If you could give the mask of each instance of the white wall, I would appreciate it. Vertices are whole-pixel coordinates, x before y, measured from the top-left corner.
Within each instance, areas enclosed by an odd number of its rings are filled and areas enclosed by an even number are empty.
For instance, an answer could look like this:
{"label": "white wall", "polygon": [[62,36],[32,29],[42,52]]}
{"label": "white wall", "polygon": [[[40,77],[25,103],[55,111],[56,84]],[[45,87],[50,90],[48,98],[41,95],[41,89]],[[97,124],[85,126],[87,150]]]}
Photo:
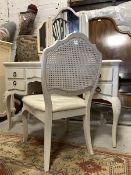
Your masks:
{"label": "white wall", "polygon": [[19,28],[19,13],[22,12],[26,11],[29,4],[33,4],[37,6],[38,10],[38,12],[35,21],[34,25],[35,31],[36,33],[37,26],[45,20],[47,20],[48,16],[53,16],[62,8],[67,6],[67,0],[0,0],[0,24],[1,24],[7,21],[13,21],[17,24],[17,28]]}
{"label": "white wall", "polygon": [[[19,16],[20,12],[25,12],[27,9],[28,5],[33,4],[37,6],[38,10],[38,11],[34,24],[34,35],[37,35],[37,29],[41,24],[42,22],[47,20],[48,16],[55,16],[61,8],[66,7],[67,7],[67,0],[0,0],[0,25],[8,21],[12,21],[16,23],[17,27],[16,36],[14,37],[16,38],[18,34],[19,28],[20,19]],[[16,47],[15,38],[14,40],[14,41],[12,49],[12,59],[14,59],[15,55]]]}

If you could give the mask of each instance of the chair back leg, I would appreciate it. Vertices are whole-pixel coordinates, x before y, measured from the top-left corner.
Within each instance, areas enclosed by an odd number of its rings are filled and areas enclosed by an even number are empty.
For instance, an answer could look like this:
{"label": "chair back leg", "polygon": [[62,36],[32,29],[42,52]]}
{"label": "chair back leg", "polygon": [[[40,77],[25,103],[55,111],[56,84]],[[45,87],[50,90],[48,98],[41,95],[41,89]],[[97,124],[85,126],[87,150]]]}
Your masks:
{"label": "chair back leg", "polygon": [[83,118],[83,123],[84,133],[85,137],[86,145],[90,154],[95,154],[93,152],[91,140],[90,129],[90,116],[85,115]]}
{"label": "chair back leg", "polygon": [[22,113],[23,129],[23,142],[26,142],[28,138],[28,122],[29,114],[25,109]]}

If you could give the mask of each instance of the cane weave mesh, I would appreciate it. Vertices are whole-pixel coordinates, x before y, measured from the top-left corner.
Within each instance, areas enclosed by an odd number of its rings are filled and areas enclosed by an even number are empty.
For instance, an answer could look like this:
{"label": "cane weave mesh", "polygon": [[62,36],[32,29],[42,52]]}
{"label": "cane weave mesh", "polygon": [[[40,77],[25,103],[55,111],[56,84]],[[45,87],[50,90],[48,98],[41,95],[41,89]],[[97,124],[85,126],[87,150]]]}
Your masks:
{"label": "cane weave mesh", "polygon": [[71,34],[68,38],[63,41],[65,42],[59,42],[51,49],[47,50],[46,54],[44,55],[44,59],[46,59],[46,70],[47,88],[50,89],[58,89],[66,91],[77,91],[86,89],[92,87],[97,79],[101,63],[101,55],[94,45],[90,43],[85,35],[81,33],[74,33],[76,34]]}

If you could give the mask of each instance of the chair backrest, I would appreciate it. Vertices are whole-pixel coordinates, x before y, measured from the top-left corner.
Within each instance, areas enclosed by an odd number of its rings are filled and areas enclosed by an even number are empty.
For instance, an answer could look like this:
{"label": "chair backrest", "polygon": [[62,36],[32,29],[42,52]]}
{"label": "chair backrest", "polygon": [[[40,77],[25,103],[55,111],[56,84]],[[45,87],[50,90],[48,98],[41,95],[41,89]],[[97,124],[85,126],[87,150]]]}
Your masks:
{"label": "chair backrest", "polygon": [[100,52],[99,52],[94,44],[91,44],[86,35],[85,35],[81,33],[73,33],[69,35],[63,40],[58,40],[54,45],[50,47],[45,49],[42,55],[41,61],[42,63],[42,81],[43,91],[47,93],[47,92],[52,93],[57,93],[69,95],[77,95],[82,93],[94,87],[99,77],[99,72],[100,70],[102,57]]}

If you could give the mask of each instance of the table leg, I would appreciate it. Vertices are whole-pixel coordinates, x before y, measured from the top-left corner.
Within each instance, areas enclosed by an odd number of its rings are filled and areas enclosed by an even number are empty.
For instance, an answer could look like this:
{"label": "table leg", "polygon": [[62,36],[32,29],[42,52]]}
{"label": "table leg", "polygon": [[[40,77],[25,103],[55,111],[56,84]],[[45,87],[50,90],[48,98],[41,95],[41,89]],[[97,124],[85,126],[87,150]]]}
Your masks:
{"label": "table leg", "polygon": [[4,102],[5,100],[6,112],[8,121],[8,125],[10,126],[8,126],[9,130],[11,129],[12,125],[12,117],[13,117],[15,113],[14,100],[14,94],[8,93],[5,94],[5,98]]}
{"label": "table leg", "polygon": [[112,143],[113,147],[116,147],[117,143],[116,145],[116,136],[117,132],[116,134],[117,128],[117,126],[120,114],[121,110],[121,103],[119,98],[117,97],[112,97],[110,101],[112,104],[113,115],[113,119],[112,134]]}

